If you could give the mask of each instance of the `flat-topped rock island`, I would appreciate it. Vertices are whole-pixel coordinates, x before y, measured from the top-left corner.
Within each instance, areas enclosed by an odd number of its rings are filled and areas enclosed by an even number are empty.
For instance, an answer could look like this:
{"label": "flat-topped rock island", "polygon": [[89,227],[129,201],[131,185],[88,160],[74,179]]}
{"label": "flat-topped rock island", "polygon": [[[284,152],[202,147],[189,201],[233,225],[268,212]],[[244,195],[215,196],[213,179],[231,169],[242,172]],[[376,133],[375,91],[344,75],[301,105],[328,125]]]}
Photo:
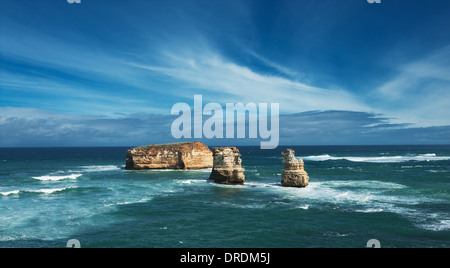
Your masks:
{"label": "flat-topped rock island", "polygon": [[183,143],[178,143],[144,146],[133,148],[127,151],[126,166],[126,170],[164,169],[194,170],[213,167],[213,155],[210,149],[205,145],[200,142],[187,142]]}

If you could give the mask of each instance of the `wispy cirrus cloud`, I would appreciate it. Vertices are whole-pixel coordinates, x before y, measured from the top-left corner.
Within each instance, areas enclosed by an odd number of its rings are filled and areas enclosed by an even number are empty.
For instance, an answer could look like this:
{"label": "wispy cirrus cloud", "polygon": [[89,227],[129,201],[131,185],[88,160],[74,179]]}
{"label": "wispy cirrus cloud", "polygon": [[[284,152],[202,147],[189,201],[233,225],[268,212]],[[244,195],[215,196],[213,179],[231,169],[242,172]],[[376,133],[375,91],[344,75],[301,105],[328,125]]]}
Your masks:
{"label": "wispy cirrus cloud", "polygon": [[[150,74],[156,74],[164,76],[169,81],[178,81],[179,88],[173,90],[173,94],[189,98],[193,97],[192,92],[204,93],[204,98],[209,101],[224,102],[247,102],[280,103],[281,113],[289,113],[302,111],[335,109],[340,110],[364,110],[371,109],[350,92],[340,89],[330,89],[314,87],[298,81],[275,75],[263,74],[258,73],[246,66],[239,65],[224,58],[219,54],[210,49],[189,53],[175,53],[161,52],[165,61],[160,65],[152,65],[143,63],[129,62],[130,66],[145,70]],[[283,73],[289,73],[288,69],[283,69]],[[276,66],[277,69],[282,69],[282,66]],[[183,47],[183,52],[188,48]]]}
{"label": "wispy cirrus cloud", "polygon": [[420,126],[436,126],[449,124],[450,107],[450,63],[448,60],[450,57],[450,46],[447,46],[431,53],[424,58],[415,60],[395,67],[398,74],[391,79],[383,83],[372,92],[373,96],[380,108],[388,113],[393,117],[397,118],[397,122],[401,121],[412,122]]}

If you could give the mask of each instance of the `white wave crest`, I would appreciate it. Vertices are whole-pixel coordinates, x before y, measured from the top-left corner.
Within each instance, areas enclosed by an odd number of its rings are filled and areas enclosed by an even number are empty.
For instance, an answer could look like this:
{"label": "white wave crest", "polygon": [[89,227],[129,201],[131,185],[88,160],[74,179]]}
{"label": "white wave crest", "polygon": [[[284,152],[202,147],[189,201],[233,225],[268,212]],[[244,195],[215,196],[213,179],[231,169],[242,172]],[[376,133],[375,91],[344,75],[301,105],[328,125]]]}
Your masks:
{"label": "white wave crest", "polygon": [[212,168],[204,168],[200,169],[193,169],[189,170],[177,169],[146,169],[142,171],[151,172],[195,172],[210,173],[212,172]]}
{"label": "white wave crest", "polygon": [[116,203],[115,205],[128,205],[132,204],[147,203],[147,202],[152,200],[154,198],[152,197],[145,197],[138,200],[132,201],[125,201]]}
{"label": "white wave crest", "polygon": [[29,193],[46,194],[51,194],[53,193],[65,191],[65,190],[77,188],[78,187],[66,187],[64,188],[45,189],[36,189],[38,190],[31,189],[21,190],[17,190],[6,192],[1,192],[0,194],[4,196],[17,195],[25,193]]}
{"label": "white wave crest", "polygon": [[418,225],[421,227],[427,230],[434,231],[446,231],[450,230],[450,221],[447,217],[447,219],[433,219],[434,221],[434,223],[430,223]]}
{"label": "white wave crest", "polygon": [[431,154],[421,154],[418,156],[427,157],[436,157],[438,156],[434,153],[429,153]]}
{"label": "white wave crest", "polygon": [[366,209],[359,209],[355,210],[355,212],[364,213],[374,213],[381,212],[385,211],[381,208],[368,208]]}
{"label": "white wave crest", "polygon": [[341,157],[331,156],[327,154],[314,156],[309,156],[303,157],[304,160],[315,161],[343,160],[354,162],[358,162],[381,163],[397,163],[413,161],[441,161],[450,160],[450,156],[437,156],[434,152],[429,154],[425,154],[409,156],[379,156],[361,157],[343,156]]}
{"label": "white wave crest", "polygon": [[20,191],[19,190],[15,190],[15,191],[4,192],[0,192],[0,194],[4,196],[15,195],[19,194]]}
{"label": "white wave crest", "polygon": [[74,189],[78,187],[66,187],[64,188],[46,189],[30,190],[26,190],[23,192],[34,193],[51,194],[53,193],[60,192],[70,189]]}
{"label": "white wave crest", "polygon": [[70,174],[72,175],[56,176],[51,176],[49,175],[37,177],[31,177],[34,179],[42,181],[57,181],[69,179],[74,180],[84,175],[82,174]]}
{"label": "white wave crest", "polygon": [[184,184],[201,183],[206,183],[209,181],[206,179],[184,179],[183,180],[179,180],[176,182],[180,184]]}
{"label": "white wave crest", "polygon": [[110,171],[121,170],[121,168],[120,166],[112,165],[93,165],[89,166],[81,166],[82,170],[86,172],[97,172]]}

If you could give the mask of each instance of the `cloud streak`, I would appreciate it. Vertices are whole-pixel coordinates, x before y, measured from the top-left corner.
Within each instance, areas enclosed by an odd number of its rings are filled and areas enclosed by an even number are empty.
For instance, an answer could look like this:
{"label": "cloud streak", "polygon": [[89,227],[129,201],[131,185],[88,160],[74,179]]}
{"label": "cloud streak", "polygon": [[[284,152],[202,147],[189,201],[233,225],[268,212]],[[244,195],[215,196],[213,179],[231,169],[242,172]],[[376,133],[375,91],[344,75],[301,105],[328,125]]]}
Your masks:
{"label": "cloud streak", "polygon": [[159,66],[137,63],[130,63],[130,66],[145,70],[152,75],[158,74],[164,76],[169,81],[178,81],[180,88],[174,89],[173,94],[180,95],[187,99],[193,97],[192,92],[196,90],[205,92],[204,98],[209,101],[231,102],[280,103],[281,113],[289,113],[302,111],[332,109],[341,110],[368,110],[368,106],[361,102],[352,94],[346,91],[338,89],[327,89],[310,86],[300,82],[274,75],[266,75],[260,74],[245,66],[238,65],[223,58],[218,54],[211,51],[204,51],[187,55],[180,53],[163,53],[165,61],[163,66]]}
{"label": "cloud streak", "polygon": [[[154,144],[181,141],[174,139],[171,135],[171,124],[176,117],[150,114],[130,114],[113,117],[106,117],[86,115],[58,114],[45,110],[33,108],[24,108],[2,107],[0,111],[0,147],[26,147],[38,145],[44,147],[67,146],[135,146],[147,144]],[[360,112],[340,111],[317,111],[294,114],[280,115],[280,145],[359,145],[404,144],[450,144],[450,126],[439,127],[417,128],[402,124],[390,124],[389,119],[376,114]],[[197,139],[181,140],[186,141],[199,140],[210,146],[233,144],[239,146],[250,145],[259,147],[260,139],[206,139]]]}
{"label": "cloud streak", "polygon": [[390,115],[404,121],[413,122],[420,126],[436,126],[449,124],[450,104],[450,62],[446,59],[450,58],[450,45],[436,51],[424,58],[406,63],[396,67],[398,74],[375,89],[372,94],[378,105],[385,111],[389,112]]}
{"label": "cloud streak", "polygon": [[53,147],[58,146],[109,146],[132,145],[159,143],[164,142],[170,138],[170,118],[166,116],[147,114],[137,114],[117,116],[113,118],[109,117],[86,115],[62,114],[58,114],[45,110],[33,108],[22,108],[4,107],[0,109],[0,146],[4,147],[49,146]]}

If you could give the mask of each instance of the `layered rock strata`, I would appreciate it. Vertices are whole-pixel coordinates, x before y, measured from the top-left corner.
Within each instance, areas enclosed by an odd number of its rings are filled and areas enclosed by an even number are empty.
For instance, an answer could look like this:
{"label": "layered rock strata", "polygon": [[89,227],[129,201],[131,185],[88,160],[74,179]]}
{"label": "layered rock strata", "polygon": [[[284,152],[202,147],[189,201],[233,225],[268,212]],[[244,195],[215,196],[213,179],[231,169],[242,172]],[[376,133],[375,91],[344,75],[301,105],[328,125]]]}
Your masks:
{"label": "layered rock strata", "polygon": [[244,173],[245,169],[241,165],[241,160],[239,150],[235,147],[218,147],[213,149],[213,169],[210,176],[210,180],[214,180],[215,182],[220,184],[241,185],[245,184],[245,177]]}
{"label": "layered rock strata", "polygon": [[175,169],[192,170],[206,168],[213,168],[213,158],[211,150],[205,145],[199,142],[187,142],[185,143],[179,143],[156,145],[138,147],[128,150],[126,162],[126,169],[131,170],[154,169]]}
{"label": "layered rock strata", "polygon": [[295,151],[289,148],[286,152],[282,152],[283,162],[285,170],[282,175],[282,185],[286,187],[297,187],[301,188],[309,185],[309,177],[307,173],[304,169],[304,163],[302,159],[297,159],[295,156]]}

